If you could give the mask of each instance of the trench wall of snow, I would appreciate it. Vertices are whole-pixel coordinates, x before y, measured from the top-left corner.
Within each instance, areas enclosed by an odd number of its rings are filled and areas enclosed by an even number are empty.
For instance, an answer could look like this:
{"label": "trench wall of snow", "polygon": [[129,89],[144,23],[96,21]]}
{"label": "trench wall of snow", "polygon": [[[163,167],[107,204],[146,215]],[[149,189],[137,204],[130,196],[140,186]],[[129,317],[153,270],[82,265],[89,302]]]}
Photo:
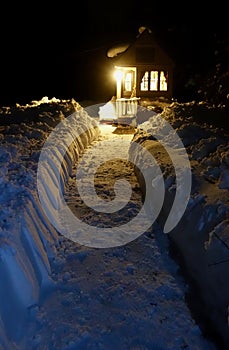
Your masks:
{"label": "trench wall of snow", "polygon": [[[95,121],[74,101],[53,101],[31,106],[24,108],[20,106],[13,111],[5,110],[2,116],[2,125],[6,117],[11,120],[11,124],[4,127],[4,131],[1,135],[0,158],[0,203],[1,207],[0,226],[0,274],[1,278],[0,291],[0,347],[7,349],[7,338],[16,341],[23,335],[25,323],[32,315],[36,306],[48,290],[56,287],[51,276],[51,262],[55,255],[60,238],[58,233],[48,220],[41,206],[36,185],[37,168],[42,147],[53,130],[60,123],[65,122],[67,116],[71,114],[72,116],[70,125],[66,125],[62,130],[62,137],[56,140],[56,144],[61,148],[61,142],[65,142],[65,135],[71,134],[74,140],[63,158],[61,172],[62,186],[67,181],[74,163],[87,146],[94,140],[98,138],[99,129]],[[55,167],[55,159],[53,159],[52,169],[48,169],[52,174],[50,178],[54,183],[46,187],[47,191],[50,186],[54,188],[58,171]],[[22,120],[26,115],[27,121]]]}
{"label": "trench wall of snow", "polygon": [[[229,343],[229,221],[228,217],[229,209],[228,204],[229,176],[229,150],[228,135],[223,136],[223,132],[217,129],[206,127],[205,123],[199,124],[185,114],[180,112],[180,106],[174,106],[163,111],[161,117],[167,119],[177,132],[186,148],[190,161],[192,172],[192,189],[187,207],[182,218],[176,227],[167,234],[171,249],[188,277],[190,286],[194,286],[198,296],[202,314],[215,330],[217,335],[227,347]],[[133,141],[139,143],[153,155],[163,172],[165,187],[165,194],[164,203],[158,219],[163,226],[169,214],[174,199],[176,188],[172,162],[168,157],[167,153],[158,140],[163,132],[163,125],[153,116],[147,121],[139,125],[137,133],[133,136]],[[149,164],[146,153],[139,154],[136,150],[135,142],[130,145],[129,158],[136,165],[141,157],[141,169],[145,169],[149,180],[152,184],[154,171],[153,165]],[[145,181],[140,170],[136,166],[136,174],[143,192],[145,193]],[[148,204],[150,210],[153,211],[155,198]],[[152,137],[153,132],[157,138]]]}

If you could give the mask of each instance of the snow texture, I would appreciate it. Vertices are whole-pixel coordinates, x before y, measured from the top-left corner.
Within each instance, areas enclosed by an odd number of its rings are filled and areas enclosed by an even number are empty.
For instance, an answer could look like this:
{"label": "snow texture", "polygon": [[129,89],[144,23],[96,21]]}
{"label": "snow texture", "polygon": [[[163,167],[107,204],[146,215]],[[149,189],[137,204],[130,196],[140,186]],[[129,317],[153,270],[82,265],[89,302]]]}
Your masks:
{"label": "snow texture", "polygon": [[[20,337],[28,316],[28,309],[39,302],[45,293],[54,288],[54,284],[52,279],[50,262],[56,254],[56,244],[59,238],[58,232],[54,229],[47,219],[39,202],[36,185],[36,176],[40,150],[51,130],[68,115],[77,111],[76,125],[79,128],[87,124],[94,130],[94,134],[82,134],[78,142],[75,156],[81,153],[88,144],[96,137],[98,128],[94,122],[75,101],[61,101],[53,99],[44,98],[40,101],[33,101],[31,105],[22,106],[18,105],[14,108],[2,108],[1,113],[1,154],[0,159],[1,167],[0,190],[1,215],[0,220],[1,224],[0,233],[1,237],[0,264],[1,277],[4,282],[0,286],[0,293],[1,297],[0,310],[2,322],[9,337],[17,341]],[[64,162],[65,174],[62,184],[66,182],[71,171],[71,162]],[[53,187],[55,182],[55,169],[51,168],[53,172]]]}
{"label": "snow texture", "polygon": [[[52,130],[70,114],[76,113],[74,128],[88,127],[91,131],[77,139],[64,158],[62,166],[62,190],[65,190],[69,205],[91,224],[98,224],[99,218],[89,213],[75,193],[73,185],[75,165],[82,155],[92,144],[114,136],[112,127],[99,128],[98,123],[74,100],[44,99],[24,106],[2,107],[0,111],[0,204],[1,208],[0,221],[0,273],[2,282],[0,286],[0,350],[24,350],[123,349],[177,349],[216,349],[215,345],[203,336],[199,327],[193,319],[185,302],[186,284],[178,273],[178,265],[170,258],[167,238],[157,223],[138,239],[125,246],[108,249],[93,249],[79,245],[63,237],[50,223],[40,204],[36,186],[37,168],[41,149]],[[215,327],[223,340],[227,343],[229,293],[228,262],[229,258],[228,239],[228,215],[229,163],[228,136],[217,129],[198,124],[180,113],[183,106],[175,103],[163,111],[163,115],[177,131],[188,151],[193,169],[193,189],[184,218],[170,236],[181,253],[189,273],[200,288],[201,295]],[[134,194],[127,209],[129,216],[134,215],[141,205],[144,189],[139,172],[133,173],[131,165],[126,163],[122,165],[134,187]],[[166,190],[168,195],[159,222],[167,217],[174,193],[174,176],[167,158],[161,157],[161,166],[165,174]],[[147,138],[147,129],[154,127],[152,119],[140,125],[135,135],[128,135],[130,143],[129,161],[138,156],[131,147],[132,136],[136,142],[156,142]],[[109,199],[112,192],[112,182],[108,188],[103,173],[110,168],[116,178],[121,165],[114,163],[97,175],[97,187],[103,197]],[[51,189],[56,187],[55,161],[53,168],[48,170],[52,182],[46,187],[52,203],[56,205]],[[109,224],[110,214],[103,219],[105,224]],[[118,215],[111,220],[119,220]],[[89,162],[84,168],[90,168]]]}
{"label": "snow texture", "polygon": [[[229,343],[229,329],[228,316],[229,294],[229,234],[228,215],[229,211],[228,200],[229,180],[228,173],[229,169],[228,164],[229,136],[225,129],[217,127],[207,122],[208,110],[211,115],[213,109],[202,103],[198,104],[192,102],[183,104],[174,103],[163,109],[161,116],[172,125],[181,139],[189,156],[192,172],[192,192],[184,216],[177,226],[169,235],[182,266],[197,289],[203,304],[203,311],[222,340],[227,350]],[[152,129],[157,137],[161,132],[161,127],[158,123],[158,118],[153,116],[141,124],[133,140],[139,142],[151,152],[157,160],[163,170],[166,185],[166,197],[159,221],[163,223],[170,211],[176,189],[176,182],[172,168],[171,160],[169,160],[165,150],[151,137]],[[135,145],[130,147],[130,160],[134,160],[140,155],[135,153]],[[136,172],[143,191],[144,185],[140,172]],[[149,172],[153,180],[153,172],[149,165]],[[198,115],[198,119],[194,117],[193,108]],[[153,210],[153,201],[150,209]]]}

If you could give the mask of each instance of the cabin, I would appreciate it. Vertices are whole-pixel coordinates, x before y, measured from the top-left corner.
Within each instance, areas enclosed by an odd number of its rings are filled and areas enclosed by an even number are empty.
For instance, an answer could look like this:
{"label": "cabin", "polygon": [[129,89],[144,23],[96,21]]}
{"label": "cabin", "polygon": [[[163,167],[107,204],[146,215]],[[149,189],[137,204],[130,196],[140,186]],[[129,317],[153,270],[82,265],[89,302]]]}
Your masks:
{"label": "cabin", "polygon": [[116,86],[116,98],[129,98],[133,97],[146,98],[151,98],[162,97],[171,98],[173,90],[173,78],[174,62],[156,40],[151,30],[145,27],[141,27],[135,41],[131,44],[124,44],[108,49],[107,56],[112,58],[113,64],[115,70]]}
{"label": "cabin", "polygon": [[134,42],[113,47],[108,50],[107,55],[112,61],[114,69],[114,74],[116,82],[116,94],[115,98],[116,102],[115,110],[118,117],[129,115],[130,116],[136,114],[137,106],[141,100],[148,99],[164,98],[169,99],[173,96],[173,79],[174,61],[156,40],[151,30],[145,27],[140,27],[139,32]]}

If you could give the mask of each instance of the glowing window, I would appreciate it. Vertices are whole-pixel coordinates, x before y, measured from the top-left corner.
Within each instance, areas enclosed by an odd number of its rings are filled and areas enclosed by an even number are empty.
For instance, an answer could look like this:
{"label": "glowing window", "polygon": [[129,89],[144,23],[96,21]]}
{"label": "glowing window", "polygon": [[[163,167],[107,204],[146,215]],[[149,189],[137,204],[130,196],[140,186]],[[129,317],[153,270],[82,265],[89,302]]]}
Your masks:
{"label": "glowing window", "polygon": [[150,91],[157,91],[158,89],[158,78],[159,74],[158,73],[160,72],[156,71],[151,71],[150,74]]}
{"label": "glowing window", "polygon": [[132,74],[133,73],[130,72],[126,73],[124,83],[124,90],[127,91],[132,91]]}
{"label": "glowing window", "polygon": [[149,73],[150,72],[146,71],[142,79],[140,86],[140,90],[143,91],[148,91],[148,85],[149,77]]}
{"label": "glowing window", "polygon": [[167,72],[161,71],[160,74],[160,91],[167,91]]}
{"label": "glowing window", "polygon": [[167,91],[168,87],[167,79],[168,73],[164,71],[146,71],[143,76],[140,86],[140,90],[143,91]]}

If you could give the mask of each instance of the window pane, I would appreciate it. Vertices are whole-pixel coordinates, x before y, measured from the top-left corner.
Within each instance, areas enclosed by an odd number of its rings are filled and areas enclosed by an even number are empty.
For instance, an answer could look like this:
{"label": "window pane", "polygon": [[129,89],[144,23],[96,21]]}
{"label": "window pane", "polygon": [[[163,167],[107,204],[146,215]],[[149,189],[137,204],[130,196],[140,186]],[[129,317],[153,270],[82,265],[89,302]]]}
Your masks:
{"label": "window pane", "polygon": [[150,72],[146,71],[142,79],[140,86],[140,90],[143,91],[148,91],[148,87],[149,73]]}
{"label": "window pane", "polygon": [[158,71],[151,71],[150,74],[150,90],[153,91],[157,91],[158,89]]}
{"label": "window pane", "polygon": [[168,76],[167,72],[161,71],[160,74],[160,90],[163,91],[167,91],[167,74]]}
{"label": "window pane", "polygon": [[125,77],[124,86],[124,90],[127,91],[132,91],[132,73],[128,72],[129,73],[126,73]]}

